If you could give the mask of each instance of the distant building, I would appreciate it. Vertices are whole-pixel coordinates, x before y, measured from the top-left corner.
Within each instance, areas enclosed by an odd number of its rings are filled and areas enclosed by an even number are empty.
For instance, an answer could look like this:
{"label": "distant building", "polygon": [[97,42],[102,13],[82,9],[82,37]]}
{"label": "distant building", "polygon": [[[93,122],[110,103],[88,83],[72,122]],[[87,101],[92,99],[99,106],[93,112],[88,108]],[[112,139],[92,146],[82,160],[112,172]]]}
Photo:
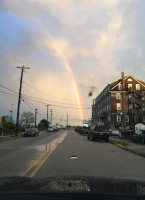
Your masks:
{"label": "distant building", "polygon": [[120,74],[122,75],[121,79],[119,79],[107,85],[103,90],[97,97],[93,102],[92,109],[92,123],[95,124],[102,125],[126,127],[127,126],[133,126],[137,123],[145,123],[145,82],[140,80],[136,78],[131,75],[124,77],[124,71]]}

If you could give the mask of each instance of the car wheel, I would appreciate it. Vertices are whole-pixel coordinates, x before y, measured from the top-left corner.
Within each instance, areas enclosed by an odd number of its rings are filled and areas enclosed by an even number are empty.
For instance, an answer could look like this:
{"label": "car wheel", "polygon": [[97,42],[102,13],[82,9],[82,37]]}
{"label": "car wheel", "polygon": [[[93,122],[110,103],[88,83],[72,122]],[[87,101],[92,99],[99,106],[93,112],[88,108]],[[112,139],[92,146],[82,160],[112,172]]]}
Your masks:
{"label": "car wheel", "polygon": [[133,142],[135,142],[135,139],[133,137]]}
{"label": "car wheel", "polygon": [[143,143],[141,144],[145,144],[145,139],[143,137],[141,142]]}
{"label": "car wheel", "polygon": [[105,139],[105,142],[108,142],[108,139]]}
{"label": "car wheel", "polygon": [[90,137],[91,142],[92,141],[94,141],[94,139],[92,135]]}

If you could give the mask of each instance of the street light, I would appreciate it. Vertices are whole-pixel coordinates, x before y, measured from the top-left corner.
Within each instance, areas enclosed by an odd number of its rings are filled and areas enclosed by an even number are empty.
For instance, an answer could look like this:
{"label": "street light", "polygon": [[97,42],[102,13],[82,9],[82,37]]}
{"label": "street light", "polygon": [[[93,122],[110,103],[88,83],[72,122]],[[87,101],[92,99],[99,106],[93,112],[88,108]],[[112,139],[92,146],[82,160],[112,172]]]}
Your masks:
{"label": "street light", "polygon": [[11,104],[12,108],[10,111],[10,113],[11,123],[13,120],[13,112],[14,104]]}

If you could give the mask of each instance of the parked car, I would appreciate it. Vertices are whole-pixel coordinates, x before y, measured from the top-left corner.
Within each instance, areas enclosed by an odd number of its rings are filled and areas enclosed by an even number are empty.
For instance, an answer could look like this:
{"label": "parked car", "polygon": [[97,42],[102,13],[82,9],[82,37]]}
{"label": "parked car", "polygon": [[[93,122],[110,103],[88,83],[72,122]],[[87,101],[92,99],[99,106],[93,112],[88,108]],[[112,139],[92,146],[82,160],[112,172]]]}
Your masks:
{"label": "parked car", "polygon": [[132,141],[133,137],[133,136],[135,133],[134,129],[130,126],[127,126],[126,129],[123,130],[123,128],[121,132],[121,137],[127,139],[131,139]]}
{"label": "parked car", "polygon": [[89,130],[87,138],[92,141],[97,140],[105,140],[103,141],[108,142],[109,136],[109,132],[106,127],[107,126],[100,126],[94,125],[90,128],[90,132]]}
{"label": "parked car", "polygon": [[85,126],[80,129],[80,134],[83,135],[88,135],[88,131],[90,130],[90,127],[87,127]]}
{"label": "parked car", "polygon": [[135,134],[133,136],[133,141],[135,142],[139,142],[143,144],[145,144],[145,130],[141,130],[139,131]]}
{"label": "parked car", "polygon": [[109,135],[112,136],[119,136],[119,130],[114,127],[113,126],[110,130],[109,128]]}
{"label": "parked car", "polygon": [[81,126],[77,126],[75,129],[75,131],[79,133],[82,127]]}
{"label": "parked car", "polygon": [[58,128],[55,126],[51,127],[55,130],[53,131],[58,131]]}
{"label": "parked car", "polygon": [[24,133],[24,137],[27,136],[38,136],[39,134],[39,130],[36,128],[29,128],[27,129],[26,129]]}
{"label": "parked car", "polygon": [[47,132],[53,132],[54,130],[54,128],[52,127],[48,127]]}

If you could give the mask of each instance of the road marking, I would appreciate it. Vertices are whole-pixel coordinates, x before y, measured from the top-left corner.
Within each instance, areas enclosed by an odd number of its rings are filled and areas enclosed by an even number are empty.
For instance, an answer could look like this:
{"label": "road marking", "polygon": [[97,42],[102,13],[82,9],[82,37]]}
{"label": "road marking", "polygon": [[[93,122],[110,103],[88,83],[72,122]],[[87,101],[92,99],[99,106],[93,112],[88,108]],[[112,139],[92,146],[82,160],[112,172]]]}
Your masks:
{"label": "road marking", "polygon": [[123,145],[117,143],[116,145],[122,148],[125,146],[121,146]]}
{"label": "road marking", "polygon": [[[62,134],[59,138],[55,139],[52,141],[51,140],[50,147],[52,147],[52,148],[48,150],[40,156],[37,160],[33,162],[31,166],[26,169],[21,175],[22,177],[26,175],[33,167],[39,163],[39,161],[41,161],[37,168],[31,173],[29,177],[33,177],[45,162],[47,159],[55,149],[59,143],[61,143],[63,141],[67,134],[67,132],[66,132]],[[40,160],[43,159],[42,161]]]}
{"label": "road marking", "polygon": [[46,161],[48,158],[52,153],[55,149],[58,144],[56,144],[54,148],[48,153],[48,156],[47,154],[38,166],[29,176],[31,178],[35,177],[34,176],[37,172],[42,166]]}
{"label": "road marking", "polygon": [[21,175],[22,177],[26,175],[39,161],[46,155],[47,152],[48,154],[48,151],[47,151],[44,153],[34,162],[33,163],[30,167],[25,170]]}
{"label": "road marking", "polygon": [[36,169],[28,176],[31,178],[33,178],[38,171],[46,161],[48,158],[56,148],[58,144],[62,142],[66,136],[66,131],[59,139],[57,143],[56,143],[52,149],[44,158],[40,163]]}

